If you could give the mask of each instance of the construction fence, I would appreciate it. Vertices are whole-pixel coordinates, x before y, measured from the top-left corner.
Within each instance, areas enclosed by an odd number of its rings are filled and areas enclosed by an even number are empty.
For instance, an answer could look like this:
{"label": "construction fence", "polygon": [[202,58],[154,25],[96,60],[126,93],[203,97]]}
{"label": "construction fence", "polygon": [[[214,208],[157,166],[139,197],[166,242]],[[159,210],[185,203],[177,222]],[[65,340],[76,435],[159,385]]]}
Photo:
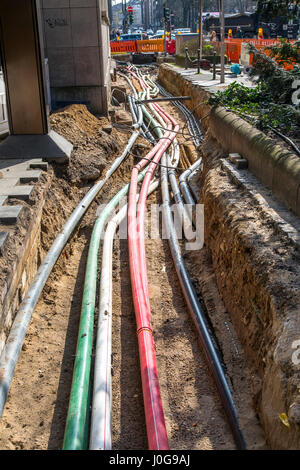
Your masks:
{"label": "construction fence", "polygon": [[[111,49],[111,54],[134,53],[145,53],[150,52],[154,53],[159,52],[164,52],[164,39],[150,39],[148,40],[122,41],[114,41],[110,43]],[[176,50],[176,45],[175,40],[166,40],[166,48],[168,54],[175,54]]]}
{"label": "construction fence", "polygon": [[[122,41],[114,41],[110,43],[112,54],[133,53],[153,53],[164,52],[164,39],[150,39],[148,40]],[[235,63],[240,63],[242,48],[242,44],[249,43],[253,44],[258,49],[262,50],[267,46],[278,43],[279,39],[265,39],[235,38],[231,38],[225,39],[225,53],[227,56],[229,61]],[[176,41],[166,39],[166,45],[167,53],[171,55],[176,54]],[[249,64],[251,64],[254,56],[250,54]],[[217,43],[219,47],[221,43]],[[268,55],[268,51],[264,52]]]}
{"label": "construction fence", "polygon": [[[225,52],[230,62],[239,63],[241,58],[242,48],[242,44],[249,43],[253,44],[258,50],[264,50],[265,47],[278,43],[280,41],[277,39],[253,39],[247,38],[243,39],[235,38],[230,39],[225,39]],[[250,54],[250,58],[249,63],[251,64],[253,60],[253,54]],[[268,51],[264,51],[265,54],[269,56]],[[219,47],[222,43],[218,43]]]}

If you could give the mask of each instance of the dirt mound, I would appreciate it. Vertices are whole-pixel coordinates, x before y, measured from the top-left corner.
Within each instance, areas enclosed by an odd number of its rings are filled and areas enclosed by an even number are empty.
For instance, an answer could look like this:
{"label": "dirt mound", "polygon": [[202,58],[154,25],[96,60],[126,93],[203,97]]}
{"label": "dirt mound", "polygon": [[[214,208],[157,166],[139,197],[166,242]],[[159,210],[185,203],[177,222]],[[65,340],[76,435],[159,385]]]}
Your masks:
{"label": "dirt mound", "polygon": [[115,128],[109,136],[104,130],[103,132],[102,127],[108,124],[108,120],[104,118],[99,119],[88,111],[86,105],[72,105],[52,114],[50,120],[52,129],[72,143],[74,148],[71,157],[69,166],[63,172],[63,177],[68,179],[73,184],[80,185],[100,178],[105,167],[123,147],[123,142]]}
{"label": "dirt mound", "polygon": [[74,105],[71,105],[56,112],[51,115],[51,126],[56,128],[55,130],[58,132],[64,133],[73,144],[80,139],[81,134],[96,135],[100,128],[101,122],[97,117],[90,113],[85,105],[78,104]]}

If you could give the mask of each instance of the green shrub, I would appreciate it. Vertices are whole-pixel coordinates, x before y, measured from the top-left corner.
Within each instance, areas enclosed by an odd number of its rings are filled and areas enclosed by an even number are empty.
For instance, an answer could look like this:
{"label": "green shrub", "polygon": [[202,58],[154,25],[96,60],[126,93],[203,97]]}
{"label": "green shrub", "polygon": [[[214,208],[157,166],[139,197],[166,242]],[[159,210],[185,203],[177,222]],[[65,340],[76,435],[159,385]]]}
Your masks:
{"label": "green shrub", "polygon": [[[248,45],[249,50],[253,55],[252,67],[250,76],[257,85],[251,88],[235,82],[228,86],[226,90],[222,92],[218,92],[209,99],[209,104],[214,105],[220,105],[243,116],[259,129],[267,131],[272,127],[284,133],[295,137],[299,136],[300,120],[300,106],[293,105],[292,98],[292,94],[295,92],[294,83],[300,82],[300,67],[295,65],[293,70],[284,70],[272,57],[266,56],[263,52],[259,51],[251,44]],[[283,41],[273,49],[275,57],[280,50],[282,54],[290,54],[291,48]]]}

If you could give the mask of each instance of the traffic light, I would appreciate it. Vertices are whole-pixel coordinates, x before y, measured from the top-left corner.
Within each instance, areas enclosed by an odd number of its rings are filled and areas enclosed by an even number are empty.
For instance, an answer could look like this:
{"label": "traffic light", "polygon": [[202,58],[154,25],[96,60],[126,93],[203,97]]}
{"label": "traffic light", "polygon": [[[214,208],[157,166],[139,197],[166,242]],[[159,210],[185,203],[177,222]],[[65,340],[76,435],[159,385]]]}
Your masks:
{"label": "traffic light", "polygon": [[165,7],[164,8],[164,17],[166,24],[170,19],[170,9]]}
{"label": "traffic light", "polygon": [[127,8],[128,14],[128,18],[130,26],[132,23],[133,25],[133,8],[132,6],[128,6],[128,10]]}

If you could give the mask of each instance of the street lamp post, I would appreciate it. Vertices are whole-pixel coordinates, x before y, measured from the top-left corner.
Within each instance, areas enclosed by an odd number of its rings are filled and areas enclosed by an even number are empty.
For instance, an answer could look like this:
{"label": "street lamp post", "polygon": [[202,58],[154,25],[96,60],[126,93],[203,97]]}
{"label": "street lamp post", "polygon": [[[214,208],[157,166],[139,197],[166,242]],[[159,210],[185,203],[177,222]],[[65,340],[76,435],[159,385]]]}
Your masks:
{"label": "street lamp post", "polygon": [[127,20],[128,16],[127,7],[127,2],[126,0],[122,0],[122,4],[123,22],[123,33],[127,33],[128,25]]}
{"label": "street lamp post", "polygon": [[221,44],[221,68],[220,83],[225,83],[225,71],[224,73],[225,65],[225,30],[224,9],[224,0],[220,0],[220,24]]}
{"label": "street lamp post", "polygon": [[199,0],[199,30],[198,43],[198,47],[200,50],[200,60],[202,57],[202,20],[203,4],[203,0]]}
{"label": "street lamp post", "polygon": [[197,60],[197,72],[198,74],[201,73],[200,70],[200,63],[202,56],[202,13],[203,5],[202,0],[199,0],[199,9],[198,28],[198,41]]}

